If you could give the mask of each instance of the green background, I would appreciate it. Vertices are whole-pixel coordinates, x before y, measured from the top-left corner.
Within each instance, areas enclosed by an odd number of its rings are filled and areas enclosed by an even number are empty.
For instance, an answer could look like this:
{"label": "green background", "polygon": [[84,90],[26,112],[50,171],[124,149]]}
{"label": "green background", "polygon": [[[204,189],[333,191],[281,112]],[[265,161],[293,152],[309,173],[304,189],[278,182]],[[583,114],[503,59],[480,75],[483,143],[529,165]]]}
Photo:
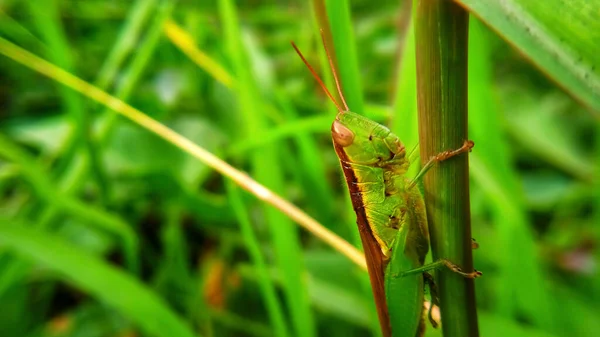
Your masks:
{"label": "green background", "polygon": [[[366,336],[378,330],[366,273],[278,211],[228,181],[205,164],[107,108],[3,56],[0,63],[0,336]],[[476,283],[480,329],[483,336],[600,336],[600,278],[598,274],[600,209],[598,111],[598,61],[600,57],[597,22],[593,18],[594,2],[552,0],[536,6],[524,1],[462,1],[475,13],[470,24],[469,86],[470,136],[476,145],[470,157],[473,236],[481,246],[474,254],[476,268],[485,274]],[[328,132],[335,110],[288,43],[293,39],[332,89],[318,31],[322,3],[247,1],[93,1],[53,0],[18,1],[0,0],[0,34],[3,54],[8,40],[123,100],[252,176],[353,244],[358,242],[354,217]],[[408,6],[394,2],[355,1],[349,4],[333,1],[326,3],[330,16],[337,60],[356,70],[342,75],[349,108],[391,127],[411,150],[416,144],[414,48]],[[195,47],[218,64],[200,67],[169,38],[166,27],[174,23],[188,33]],[[440,334],[429,326],[427,334]]]}

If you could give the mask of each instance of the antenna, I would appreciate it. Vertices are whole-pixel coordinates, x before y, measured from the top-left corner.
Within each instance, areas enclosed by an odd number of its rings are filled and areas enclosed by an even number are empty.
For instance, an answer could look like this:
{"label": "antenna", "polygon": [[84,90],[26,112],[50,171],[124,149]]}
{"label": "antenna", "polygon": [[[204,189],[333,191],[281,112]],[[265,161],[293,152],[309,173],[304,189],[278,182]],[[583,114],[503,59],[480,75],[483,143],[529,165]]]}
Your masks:
{"label": "antenna", "polygon": [[302,60],[309,69],[313,76],[317,81],[325,92],[326,94],[335,105],[340,113],[344,111],[334,98],[323,82],[312,67],[305,58],[293,41],[291,41],[291,43],[293,47]]}
{"label": "antenna", "polygon": [[339,95],[345,108],[345,111],[349,111],[349,109],[344,96],[341,89],[340,82],[337,75],[335,68],[326,43],[323,29],[320,29],[320,32],[323,45],[326,52],[327,57],[330,67],[332,71],[335,82],[337,89]]}
{"label": "antenna", "polygon": [[321,28],[321,34],[324,46],[327,54],[328,60],[333,72],[337,88],[343,103],[344,103],[345,110],[339,105],[316,72],[303,55],[292,40],[291,43],[293,47],[304,63],[308,68],[313,76],[315,78],[326,94],[335,105],[339,112],[343,112],[349,110],[344,98],[341,92],[341,88],[330,56],[326,46],[323,34],[323,30]]}

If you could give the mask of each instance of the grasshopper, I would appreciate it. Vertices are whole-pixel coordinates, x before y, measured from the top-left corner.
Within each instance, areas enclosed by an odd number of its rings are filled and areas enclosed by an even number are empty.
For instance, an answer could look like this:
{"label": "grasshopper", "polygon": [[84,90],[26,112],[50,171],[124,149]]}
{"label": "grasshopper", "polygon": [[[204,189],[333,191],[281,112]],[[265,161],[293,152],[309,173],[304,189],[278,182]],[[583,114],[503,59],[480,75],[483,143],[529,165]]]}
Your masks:
{"label": "grasshopper", "polygon": [[[424,283],[429,285],[432,303],[439,306],[433,279],[427,272],[444,266],[465,277],[474,278],[482,274],[477,271],[467,273],[448,260],[442,259],[425,265],[425,258],[429,249],[429,237],[424,199],[417,186],[419,179],[435,164],[452,157],[470,151],[474,144],[470,141],[465,141],[462,147],[456,150],[443,152],[430,159],[413,180],[405,176],[410,164],[404,145],[397,136],[384,126],[349,110],[341,89],[338,77],[321,31],[323,43],[343,108],[334,98],[320,78],[293,42],[293,47],[327,95],[337,108],[338,112],[331,126],[333,145],[341,165],[357,218],[357,223],[364,251],[383,337],[395,336],[417,337],[424,335]],[[428,315],[432,325],[437,326],[431,315],[431,304]]]}

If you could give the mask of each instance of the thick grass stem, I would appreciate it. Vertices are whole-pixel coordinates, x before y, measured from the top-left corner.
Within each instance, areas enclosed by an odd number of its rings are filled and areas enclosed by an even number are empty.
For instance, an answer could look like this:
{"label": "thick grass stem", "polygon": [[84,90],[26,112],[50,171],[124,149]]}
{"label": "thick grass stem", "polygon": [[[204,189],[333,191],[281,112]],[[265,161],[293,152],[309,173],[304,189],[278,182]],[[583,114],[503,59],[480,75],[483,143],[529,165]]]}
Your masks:
{"label": "thick grass stem", "polygon": [[[420,147],[422,164],[439,153],[460,148],[467,138],[467,58],[468,36],[468,14],[453,2],[441,0],[417,0],[416,5],[415,33],[416,35],[417,81]],[[466,272],[473,271],[471,241],[468,168],[468,155],[462,154],[433,167],[424,178],[425,196],[433,256],[435,260],[443,258],[451,260]],[[440,297],[443,333],[445,337],[460,336],[478,336],[478,326],[476,313],[473,281],[445,269],[440,269],[436,278]]]}

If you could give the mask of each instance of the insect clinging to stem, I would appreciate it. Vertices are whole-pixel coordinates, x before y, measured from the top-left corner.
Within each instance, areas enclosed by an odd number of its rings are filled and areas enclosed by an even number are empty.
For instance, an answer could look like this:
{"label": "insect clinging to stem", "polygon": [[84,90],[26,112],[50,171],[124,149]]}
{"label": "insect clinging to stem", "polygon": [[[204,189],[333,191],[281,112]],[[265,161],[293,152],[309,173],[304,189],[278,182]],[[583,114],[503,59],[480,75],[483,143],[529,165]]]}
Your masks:
{"label": "insect clinging to stem", "polygon": [[[430,159],[412,180],[405,176],[411,161],[407,157],[405,147],[398,137],[385,126],[349,110],[331,57],[321,29],[321,37],[342,105],[339,104],[294,43],[292,45],[328,97],[337,107],[338,112],[331,126],[332,141],[344,175],[357,218],[357,223],[365,255],[373,293],[383,336],[422,336],[424,329],[424,284],[429,284],[433,304],[438,304],[432,277],[425,272],[444,266],[465,277],[474,278],[481,276],[479,271],[466,272],[445,258],[425,265],[425,258],[429,249],[429,237],[424,200],[416,184],[427,171],[437,163],[470,151],[474,144],[467,140],[459,149],[443,152]],[[437,323],[432,319],[430,308],[429,317],[434,327]]]}

